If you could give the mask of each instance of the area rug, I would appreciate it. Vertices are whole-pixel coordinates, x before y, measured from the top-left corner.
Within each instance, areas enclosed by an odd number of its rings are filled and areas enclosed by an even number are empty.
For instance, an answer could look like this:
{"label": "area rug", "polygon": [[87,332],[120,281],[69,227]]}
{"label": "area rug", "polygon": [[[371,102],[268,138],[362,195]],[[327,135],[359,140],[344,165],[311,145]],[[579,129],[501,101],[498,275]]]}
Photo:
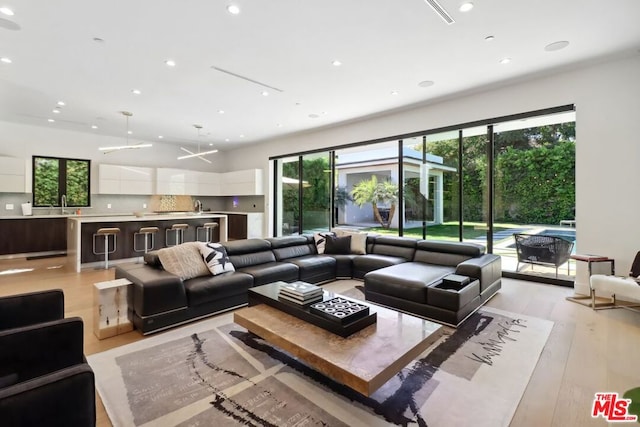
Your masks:
{"label": "area rug", "polygon": [[483,307],[457,329],[448,328],[442,338],[371,396],[366,397],[313,371],[290,355],[275,348],[233,323],[231,313],[157,335],[128,345],[90,356],[89,363],[95,372],[98,391],[114,426],[386,426],[506,426],[510,422],[551,331],[554,322]]}

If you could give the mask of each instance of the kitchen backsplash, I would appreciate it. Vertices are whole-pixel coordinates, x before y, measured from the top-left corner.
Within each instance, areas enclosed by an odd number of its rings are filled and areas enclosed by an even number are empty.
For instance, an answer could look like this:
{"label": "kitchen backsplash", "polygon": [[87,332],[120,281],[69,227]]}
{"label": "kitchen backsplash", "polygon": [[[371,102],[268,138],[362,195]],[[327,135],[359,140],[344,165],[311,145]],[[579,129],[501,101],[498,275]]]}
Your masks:
{"label": "kitchen backsplash", "polygon": [[[159,196],[107,195],[91,194],[91,208],[81,208],[83,212],[93,214],[130,213],[140,211],[146,212],[161,211],[187,211],[194,210],[194,204],[196,199],[201,201],[204,210],[219,211],[264,212],[264,196],[210,197],[174,196]],[[0,193],[0,216],[18,216],[22,215],[21,203],[33,201],[30,193]],[[33,215],[47,215],[60,213],[60,207],[53,208],[33,208]],[[6,209],[12,205],[13,209]]]}

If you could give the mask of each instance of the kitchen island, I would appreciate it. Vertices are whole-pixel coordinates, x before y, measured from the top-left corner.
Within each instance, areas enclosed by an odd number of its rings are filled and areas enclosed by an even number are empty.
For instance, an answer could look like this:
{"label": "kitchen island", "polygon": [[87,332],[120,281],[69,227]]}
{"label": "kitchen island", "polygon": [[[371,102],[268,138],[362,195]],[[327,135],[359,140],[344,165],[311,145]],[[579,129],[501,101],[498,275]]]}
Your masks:
{"label": "kitchen island", "polygon": [[[129,215],[115,216],[81,216],[67,217],[67,264],[73,271],[80,272],[82,268],[91,267],[97,267],[103,264],[104,255],[94,255],[93,250],[93,235],[101,228],[119,227],[120,231],[117,238],[117,247],[114,253],[109,254],[109,262],[128,261],[142,256],[143,252],[134,252],[134,233],[143,227],[159,227],[155,237],[155,249],[165,248],[165,230],[175,223],[183,223],[189,226],[184,233],[184,241],[196,241],[196,228],[208,222],[217,222],[220,226],[215,230],[212,241],[228,241],[228,228],[227,215],[208,213],[199,213],[146,214],[142,216]],[[137,245],[140,249],[144,247],[143,241],[138,241]]]}

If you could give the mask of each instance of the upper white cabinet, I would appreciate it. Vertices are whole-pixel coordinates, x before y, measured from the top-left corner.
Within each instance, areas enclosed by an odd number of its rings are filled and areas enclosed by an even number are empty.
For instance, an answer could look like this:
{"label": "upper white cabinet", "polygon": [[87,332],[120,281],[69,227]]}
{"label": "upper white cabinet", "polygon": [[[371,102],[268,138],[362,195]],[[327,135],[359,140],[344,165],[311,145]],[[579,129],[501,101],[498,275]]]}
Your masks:
{"label": "upper white cabinet", "polygon": [[26,161],[22,158],[0,157],[0,192],[11,193],[23,193],[27,192],[25,179]]}
{"label": "upper white cabinet", "polygon": [[254,169],[224,173],[189,171],[189,170],[165,168],[158,168],[156,176],[156,194],[181,195],[206,196],[228,196],[263,195],[262,176],[262,170]]}
{"label": "upper white cabinet", "polygon": [[226,196],[261,195],[264,195],[263,186],[263,173],[262,169],[250,169],[248,170],[234,171],[221,174],[222,176],[221,195]]}
{"label": "upper white cabinet", "polygon": [[195,175],[195,172],[181,169],[163,168],[156,168],[156,194],[179,195],[183,195],[187,194],[187,183],[192,181],[191,175]]}
{"label": "upper white cabinet", "polygon": [[215,196],[220,194],[221,184],[221,178],[222,174],[211,172],[199,172],[198,179],[198,185],[197,192],[192,195],[205,196]]}
{"label": "upper white cabinet", "polygon": [[222,173],[194,171],[182,169],[168,168],[150,168],[100,164],[98,172],[98,194],[150,194],[173,195],[212,196],[230,196],[263,195],[263,171],[259,169],[254,169]]}
{"label": "upper white cabinet", "polygon": [[100,164],[98,170],[98,194],[116,194],[149,195],[154,194],[154,188],[155,168],[118,165]]}

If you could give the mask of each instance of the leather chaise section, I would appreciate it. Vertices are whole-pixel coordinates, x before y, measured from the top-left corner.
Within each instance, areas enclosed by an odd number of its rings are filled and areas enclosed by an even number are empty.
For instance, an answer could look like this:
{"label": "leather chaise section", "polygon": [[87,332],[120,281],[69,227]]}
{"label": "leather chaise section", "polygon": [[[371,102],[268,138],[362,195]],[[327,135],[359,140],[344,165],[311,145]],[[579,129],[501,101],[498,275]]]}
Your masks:
{"label": "leather chaise section", "polygon": [[434,266],[413,262],[409,262],[391,266],[367,273],[365,277],[366,286],[370,291],[388,295],[403,299],[425,304],[428,303],[427,296],[427,289],[428,285],[439,282],[446,276],[454,272],[454,267],[438,266]]}

